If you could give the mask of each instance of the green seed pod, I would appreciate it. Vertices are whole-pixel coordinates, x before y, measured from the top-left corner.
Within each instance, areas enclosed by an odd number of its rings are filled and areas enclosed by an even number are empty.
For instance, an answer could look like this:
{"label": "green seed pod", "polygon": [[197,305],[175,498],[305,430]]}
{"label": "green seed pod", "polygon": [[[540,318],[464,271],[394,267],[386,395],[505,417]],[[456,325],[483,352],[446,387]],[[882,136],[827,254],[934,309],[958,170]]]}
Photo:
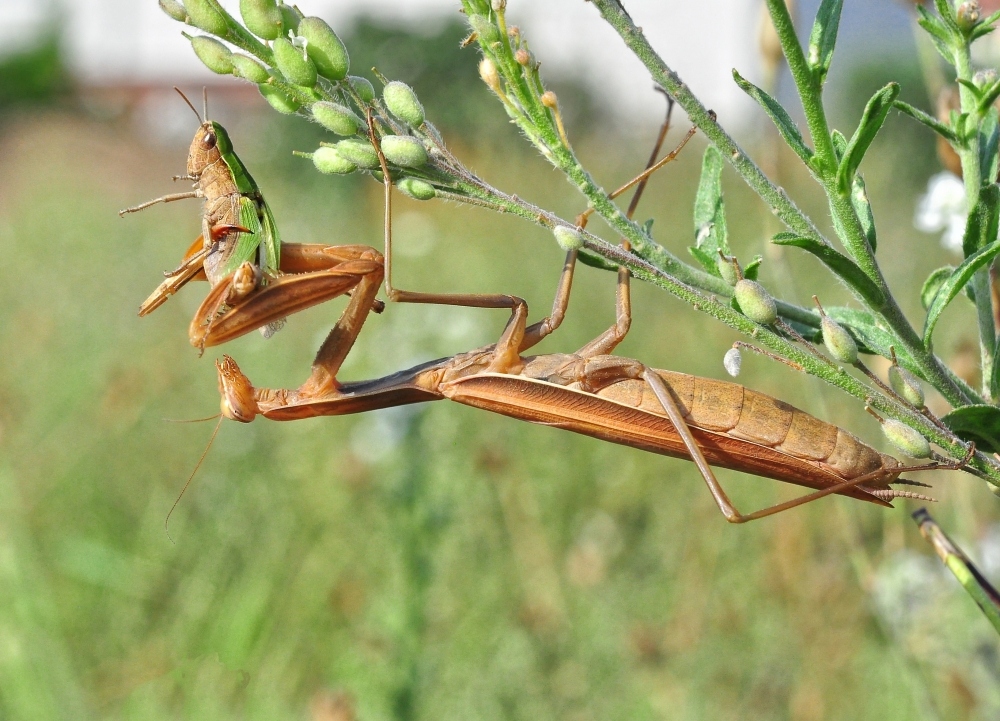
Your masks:
{"label": "green seed pod", "polygon": [[416,178],[404,178],[397,183],[397,186],[401,192],[414,199],[423,201],[433,199],[436,195],[436,190],[430,183]]}
{"label": "green seed pod", "polygon": [[280,37],[273,42],[272,47],[277,67],[286,78],[293,84],[308,87],[314,86],[317,79],[317,68],[309,58],[303,56],[303,51],[295,46],[286,38]]}
{"label": "green seed pod", "polygon": [[274,40],[282,35],[282,14],[275,0],[240,0],[240,13],[248,30],[259,37],[266,40]]}
{"label": "green seed pod", "polygon": [[222,75],[232,74],[234,69],[231,50],[222,43],[215,39],[207,36],[196,36],[191,38],[191,44],[196,55],[212,72]]}
{"label": "green seed pod", "polygon": [[930,456],[931,450],[927,439],[915,430],[904,424],[894,419],[886,419],[882,424],[882,430],[890,442],[909,457],[916,458],[926,458]]}
{"label": "green seed pod", "polygon": [[282,18],[282,22],[283,28],[286,32],[290,30],[296,33],[303,15],[293,6],[287,5],[282,2],[279,8]]}
{"label": "green seed pod", "polygon": [[342,157],[336,148],[322,147],[315,151],[312,156],[313,163],[318,170],[325,174],[335,174],[342,175],[351,173],[357,170],[357,165]]}
{"label": "green seed pod", "polygon": [[348,52],[342,41],[328,24],[319,17],[306,17],[298,24],[297,34],[303,37],[308,41],[307,48],[308,54],[321,75],[336,82],[345,78],[349,70],[350,64]]}
{"label": "green seed pod", "polygon": [[191,24],[206,32],[221,37],[227,36],[228,25],[225,17],[211,0],[187,0],[185,5]]}
{"label": "green seed pod", "polygon": [[371,103],[375,98],[375,91],[372,83],[363,77],[355,76],[348,76],[347,79],[363,103]]}
{"label": "green seed pod", "polygon": [[274,109],[283,114],[294,114],[302,105],[296,100],[287,96],[285,93],[265,83],[258,86],[260,93]]}
{"label": "green seed pod", "polygon": [[854,339],[842,326],[824,314],[821,318],[821,327],[824,344],[834,359],[843,364],[852,365],[858,360],[858,348]]}
{"label": "green seed pod", "polygon": [[187,22],[189,18],[186,10],[179,0],[159,0],[159,6],[165,13],[173,19],[180,22]]}
{"label": "green seed pod", "polygon": [[414,137],[389,135],[382,138],[380,143],[383,154],[387,161],[397,166],[407,168],[419,168],[426,164],[428,160],[427,152],[420,141]]}
{"label": "green seed pod", "polygon": [[577,230],[562,225],[558,225],[553,228],[553,233],[557,242],[562,249],[567,252],[574,250],[578,250],[584,246],[584,240],[582,234]]}
{"label": "green seed pod", "polygon": [[753,280],[741,279],[734,287],[734,295],[744,314],[753,321],[762,325],[772,325],[777,319],[777,313],[775,301],[762,285]]}
{"label": "green seed pod", "polygon": [[370,170],[381,168],[378,156],[373,146],[367,141],[356,139],[345,139],[336,144],[336,148],[341,157],[353,163],[360,168]]}
{"label": "green seed pod", "polygon": [[717,267],[720,275],[725,282],[731,286],[735,286],[739,279],[734,264],[733,259],[727,257],[719,256],[717,263]]}
{"label": "green seed pod", "polygon": [[346,136],[354,136],[362,125],[361,119],[350,109],[340,104],[324,101],[315,103],[311,107],[311,111],[317,122],[327,129],[339,135]]}
{"label": "green seed pod", "polygon": [[403,82],[394,81],[387,84],[383,91],[383,98],[388,109],[396,118],[414,127],[422,126],[425,118],[424,109],[411,88]]}
{"label": "green seed pod", "polygon": [[233,75],[257,84],[266,83],[270,77],[266,68],[256,60],[248,56],[236,53],[232,53],[231,60],[233,67]]}
{"label": "green seed pod", "polygon": [[891,388],[899,395],[918,408],[923,408],[925,400],[924,393],[919,381],[915,375],[906,369],[894,364],[889,370],[888,375]]}
{"label": "green seed pod", "polygon": [[473,14],[468,17],[469,23],[484,44],[488,46],[492,46],[501,41],[501,35],[498,29],[485,15],[477,14]]}

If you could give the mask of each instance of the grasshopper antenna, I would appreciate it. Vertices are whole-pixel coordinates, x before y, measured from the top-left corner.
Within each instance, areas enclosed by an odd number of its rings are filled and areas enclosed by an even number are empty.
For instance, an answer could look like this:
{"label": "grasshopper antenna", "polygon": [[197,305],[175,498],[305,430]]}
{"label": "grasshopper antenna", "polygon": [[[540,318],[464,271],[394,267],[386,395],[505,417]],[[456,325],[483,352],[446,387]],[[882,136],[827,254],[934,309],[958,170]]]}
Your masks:
{"label": "grasshopper antenna", "polygon": [[178,504],[190,485],[212,446],[221,427],[224,418],[220,412],[218,422],[211,436],[207,445],[197,463],[180,492],[170,509],[164,521],[164,529],[167,536],[171,543],[175,543],[169,532],[169,521]]}
{"label": "grasshopper antenna", "polygon": [[[180,95],[185,102],[192,110],[195,114],[199,121],[200,124],[205,122],[191,102],[183,92],[176,86],[174,86],[174,90]],[[207,105],[207,98],[206,103]]]}
{"label": "grasshopper antenna", "polygon": [[172,419],[166,418],[160,419],[164,422],[171,423],[197,423],[210,421],[218,418],[223,414],[219,413],[212,416],[198,419]]}
{"label": "grasshopper antenna", "polygon": [[207,86],[203,86],[203,106],[204,120],[207,121],[209,116],[208,115],[208,101]]}

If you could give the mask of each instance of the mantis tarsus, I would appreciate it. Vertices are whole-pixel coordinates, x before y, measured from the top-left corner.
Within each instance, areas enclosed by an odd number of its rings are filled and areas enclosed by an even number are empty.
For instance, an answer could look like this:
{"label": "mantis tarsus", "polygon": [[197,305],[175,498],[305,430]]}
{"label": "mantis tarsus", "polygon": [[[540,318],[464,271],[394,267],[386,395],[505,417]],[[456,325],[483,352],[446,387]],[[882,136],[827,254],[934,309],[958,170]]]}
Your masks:
{"label": "mantis tarsus", "polygon": [[[186,97],[178,91],[201,121],[189,148],[186,175],[175,178],[194,181],[193,190],[164,196],[121,211],[121,215],[142,210],[154,204],[191,198],[204,199],[201,236],[189,247],[180,264],[140,307],[139,316],[150,314],[190,280],[208,279],[212,287],[189,325],[189,342],[200,349],[226,342],[258,328],[267,335],[277,329],[288,315],[346,293],[358,285],[362,278],[382,266],[382,257],[375,249],[359,245],[335,246],[281,243],[272,213],[255,181],[234,151],[227,132],[220,124],[207,118],[207,98],[203,118]],[[382,305],[376,301],[374,308],[379,311]]]}
{"label": "mantis tarsus", "polygon": [[[526,302],[514,296],[420,294],[394,289],[388,276],[391,256],[391,182],[387,167],[383,165],[386,195],[386,286],[389,299],[405,302],[438,303],[478,307],[511,308],[512,316],[497,344],[431,362],[375,380],[339,384],[335,376],[354,341],[377,293],[382,273],[376,270],[361,279],[344,313],[317,354],[310,378],[297,390],[255,388],[228,355],[217,362],[223,416],[246,423],[260,415],[275,420],[346,414],[445,398],[526,421],[549,425],[640,449],[693,460],[727,521],[740,523],[761,518],[836,493],[886,506],[895,497],[927,498],[891,487],[892,482],[919,485],[899,478],[901,472],[956,467],[964,464],[905,466],[863,443],[845,430],[826,423],[776,399],[732,383],[650,368],[636,360],[610,355],[628,331],[631,318],[629,272],[618,272],[616,324],[575,353],[525,357],[521,355],[558,326],[568,305],[577,251],[568,252],[550,316],[528,327]],[[711,464],[816,489],[813,493],[744,516],[733,506],[712,471]],[[372,140],[378,150],[378,141],[372,125]]]}

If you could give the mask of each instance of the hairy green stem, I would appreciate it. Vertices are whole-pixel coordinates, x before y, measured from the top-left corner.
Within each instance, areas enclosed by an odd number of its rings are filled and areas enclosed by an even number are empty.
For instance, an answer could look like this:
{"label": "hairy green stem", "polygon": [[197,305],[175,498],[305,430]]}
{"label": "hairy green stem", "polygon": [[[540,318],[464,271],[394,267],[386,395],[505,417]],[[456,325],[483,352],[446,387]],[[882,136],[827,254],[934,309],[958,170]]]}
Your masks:
{"label": "hairy green stem", "polygon": [[[617,0],[590,0],[648,69],[653,77],[678,103],[697,126],[730,160],[733,166],[756,193],[768,204],[779,219],[794,232],[830,245],[808,217],[790,200],[785,192],[774,185],[725,131],[680,78],[656,53]],[[881,314],[899,342],[912,356],[922,375],[955,407],[983,401],[978,397],[961,386],[938,358],[925,350],[919,336],[893,301]]]}

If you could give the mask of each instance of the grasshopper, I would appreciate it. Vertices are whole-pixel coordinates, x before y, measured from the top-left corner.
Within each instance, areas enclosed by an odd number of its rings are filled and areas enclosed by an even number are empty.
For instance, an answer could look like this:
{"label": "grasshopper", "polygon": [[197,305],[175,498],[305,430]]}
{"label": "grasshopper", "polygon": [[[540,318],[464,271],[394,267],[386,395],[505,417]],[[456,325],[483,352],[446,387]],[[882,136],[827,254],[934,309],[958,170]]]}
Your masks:
{"label": "grasshopper", "polygon": [[[615,325],[575,353],[525,357],[521,354],[557,328],[567,310],[578,250],[568,251],[550,316],[528,327],[526,302],[512,295],[442,295],[396,291],[388,294],[398,301],[511,309],[511,318],[497,344],[427,363],[375,380],[341,383],[335,379],[378,290],[380,271],[362,279],[346,310],[318,352],[310,378],[297,389],[256,388],[228,355],[216,362],[223,417],[250,423],[258,414],[275,421],[348,414],[445,398],[521,420],[551,426],[639,449],[694,461],[725,519],[736,524],[758,519],[837,493],[888,507],[893,498],[928,498],[917,493],[894,489],[891,484],[924,485],[899,478],[903,472],[960,467],[966,463],[908,466],[871,448],[846,431],[815,418],[779,400],[732,383],[651,368],[636,360],[614,356],[612,352],[625,337],[631,325],[630,274],[623,268],[618,273]],[[813,493],[752,513],[742,514],[732,504],[712,470],[712,464],[814,489]],[[391,232],[386,222],[386,286],[390,288]],[[388,220],[391,200],[391,179],[383,164]]]}
{"label": "grasshopper", "polygon": [[[199,349],[225,342],[258,328],[266,338],[280,328],[286,316],[350,291],[362,277],[383,263],[380,254],[367,246],[334,246],[282,243],[272,212],[256,182],[235,152],[230,137],[221,124],[208,118],[206,93],[203,115],[198,112],[180,89],[176,89],[201,122],[189,147],[186,174],[175,178],[194,181],[191,191],[166,195],[120,211],[122,216],[157,204],[192,198],[204,200],[200,236],[188,249],[181,262],[139,308],[140,317],[149,314],[191,280],[207,279],[212,287],[189,326],[189,341]],[[382,307],[374,300],[375,311]]]}

